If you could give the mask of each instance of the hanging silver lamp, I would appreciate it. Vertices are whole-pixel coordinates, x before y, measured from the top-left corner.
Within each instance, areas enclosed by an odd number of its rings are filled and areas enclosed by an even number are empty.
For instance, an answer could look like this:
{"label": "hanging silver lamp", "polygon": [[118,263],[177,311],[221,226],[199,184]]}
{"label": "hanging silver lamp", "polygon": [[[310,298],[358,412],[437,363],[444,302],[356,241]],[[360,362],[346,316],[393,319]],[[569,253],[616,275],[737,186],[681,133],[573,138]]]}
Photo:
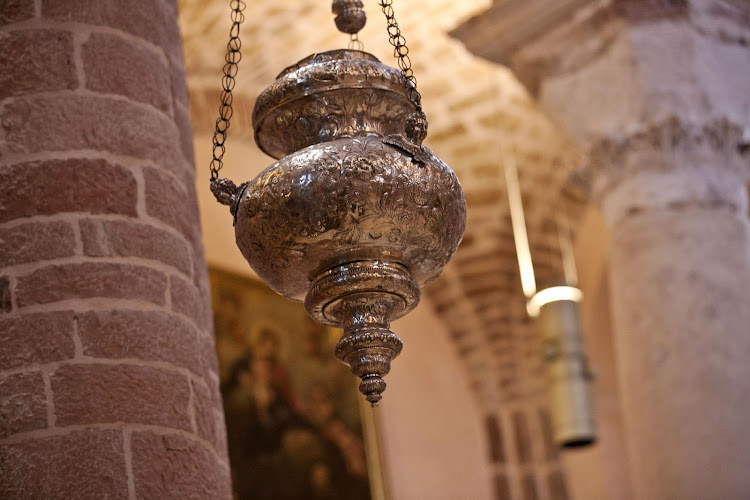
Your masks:
{"label": "hanging silver lamp", "polygon": [[[304,301],[308,314],[319,323],[344,329],[334,354],[361,379],[360,390],[374,406],[380,401],[391,360],[401,352],[402,342],[390,328],[390,322],[410,312],[419,303],[421,287],[438,277],[457,249],[465,229],[466,207],[462,189],[453,171],[422,144],[428,127],[403,40],[394,19],[390,0],[381,3],[389,23],[389,34],[402,70],[387,67],[371,54],[357,50],[336,50],[314,54],[285,69],[257,99],[253,113],[255,140],[260,149],[278,160],[251,181],[238,186],[218,176],[231,110],[231,95],[238,58],[242,2],[233,2],[233,32],[238,42],[230,40],[222,97],[222,110],[214,140],[211,189],[221,203],[229,205],[234,218],[236,239],[239,249],[260,278],[281,295],[293,301]],[[332,3],[337,26],[357,43],[356,34],[366,21],[361,2],[337,0]]]}

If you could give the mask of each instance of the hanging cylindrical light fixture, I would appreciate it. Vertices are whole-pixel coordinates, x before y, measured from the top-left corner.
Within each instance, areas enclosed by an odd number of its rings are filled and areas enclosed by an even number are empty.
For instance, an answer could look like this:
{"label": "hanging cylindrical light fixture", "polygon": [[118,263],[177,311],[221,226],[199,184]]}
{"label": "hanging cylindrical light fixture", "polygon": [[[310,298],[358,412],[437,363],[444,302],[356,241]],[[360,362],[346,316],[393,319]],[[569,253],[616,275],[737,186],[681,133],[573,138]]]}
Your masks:
{"label": "hanging cylindrical light fixture", "polygon": [[578,305],[584,296],[577,286],[577,279],[570,235],[566,226],[558,219],[558,233],[566,284],[537,290],[527,233],[518,174],[513,159],[505,157],[504,166],[511,217],[523,290],[527,300],[527,311],[530,317],[535,318],[542,344],[542,354],[549,380],[548,389],[554,437],[559,446],[572,447],[592,444],[596,439],[595,419],[590,385],[592,378],[585,352]]}
{"label": "hanging cylindrical light fixture", "polygon": [[[463,192],[454,172],[422,144],[427,132],[427,120],[422,108],[404,39],[395,20],[390,0],[380,1],[388,22],[388,32],[400,70],[388,67],[368,53],[357,50],[336,50],[314,54],[285,69],[256,100],[253,116],[256,143],[265,152],[278,160],[254,179],[239,186],[218,176],[231,112],[231,93],[239,59],[239,29],[244,3],[232,1],[233,23],[223,81],[222,106],[214,141],[211,188],[219,201],[229,206],[234,218],[237,245],[258,276],[278,293],[293,301],[303,301],[310,316],[321,324],[344,328],[334,354],[362,379],[359,389],[375,407],[382,395],[392,359],[400,353],[403,342],[390,330],[390,322],[410,312],[419,303],[421,287],[437,277],[458,248],[465,228],[466,208]],[[357,34],[366,22],[361,1],[334,0],[333,7],[337,27],[358,44]]]}

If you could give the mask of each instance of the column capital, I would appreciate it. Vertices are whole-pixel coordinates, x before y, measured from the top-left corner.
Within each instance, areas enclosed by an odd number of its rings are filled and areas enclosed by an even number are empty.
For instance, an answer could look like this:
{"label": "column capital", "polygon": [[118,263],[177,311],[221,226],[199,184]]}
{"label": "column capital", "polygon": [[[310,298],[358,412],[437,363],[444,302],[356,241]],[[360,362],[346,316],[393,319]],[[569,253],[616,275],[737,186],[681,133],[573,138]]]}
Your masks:
{"label": "column capital", "polygon": [[649,209],[665,209],[695,207],[722,209],[739,214],[746,214],[748,209],[746,185],[750,176],[750,154],[737,146],[746,131],[724,118],[700,124],[686,123],[673,116],[661,122],[652,124],[619,136],[602,137],[588,148],[585,163],[571,175],[565,190],[575,199],[587,198],[598,203],[611,228],[625,217]]}
{"label": "column capital", "polygon": [[683,121],[676,115],[659,122],[647,124],[626,134],[603,136],[592,142],[587,150],[587,161],[585,166],[577,172],[575,182],[584,188],[595,201],[601,202],[630,179],[646,176],[652,180],[654,190],[643,190],[644,196],[637,196],[634,191],[627,196],[629,209],[671,203],[692,203],[730,206],[739,210],[746,210],[741,192],[750,177],[750,154],[738,147],[744,130],[738,125],[725,118],[721,118],[696,124]]}
{"label": "column capital", "polygon": [[750,74],[750,4],[736,0],[529,0],[508,0],[494,4],[488,11],[458,27],[452,34],[465,42],[468,48],[481,56],[510,66],[547,111],[579,144],[588,160],[582,179],[590,178],[595,191],[603,192],[635,171],[702,168],[708,165],[734,173],[746,183],[750,172],[750,155],[742,145],[743,134],[750,134],[750,93],[746,92]]}

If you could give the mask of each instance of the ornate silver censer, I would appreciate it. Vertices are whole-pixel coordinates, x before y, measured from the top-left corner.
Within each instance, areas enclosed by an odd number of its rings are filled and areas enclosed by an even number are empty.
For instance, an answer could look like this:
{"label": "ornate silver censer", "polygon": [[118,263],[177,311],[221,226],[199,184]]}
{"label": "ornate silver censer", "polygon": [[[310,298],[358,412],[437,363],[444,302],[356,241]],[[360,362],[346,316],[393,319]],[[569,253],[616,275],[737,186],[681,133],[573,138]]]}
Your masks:
{"label": "ornate silver censer", "polygon": [[[456,251],[465,228],[466,210],[463,192],[453,171],[422,144],[428,125],[408,62],[407,50],[394,19],[390,0],[382,2],[401,71],[387,66],[371,55],[358,50],[336,50],[312,55],[283,71],[257,99],[252,116],[256,142],[262,151],[279,160],[249,182],[238,185],[218,176],[231,110],[231,93],[239,55],[239,24],[242,20],[242,1],[235,1],[220,116],[214,141],[211,188],[219,201],[231,207],[238,247],[260,278],[278,293],[291,300],[304,302],[308,315],[321,324],[344,328],[344,332],[335,349],[336,356],[362,379],[359,389],[375,407],[386,385],[382,377],[390,371],[390,361],[400,353],[403,343],[390,329],[390,322],[410,312],[419,302],[420,288],[437,277]],[[337,26],[357,43],[356,34],[366,23],[361,1],[338,0],[333,3]]]}

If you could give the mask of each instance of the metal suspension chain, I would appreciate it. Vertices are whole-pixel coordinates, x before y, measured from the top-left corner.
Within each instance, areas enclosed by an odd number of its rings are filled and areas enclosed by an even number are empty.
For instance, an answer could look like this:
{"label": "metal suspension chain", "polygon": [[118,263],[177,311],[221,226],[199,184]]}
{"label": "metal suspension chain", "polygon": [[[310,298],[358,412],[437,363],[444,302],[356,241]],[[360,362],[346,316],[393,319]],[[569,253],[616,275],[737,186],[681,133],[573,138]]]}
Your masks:
{"label": "metal suspension chain", "polygon": [[230,0],[232,26],[230,30],[230,36],[227,46],[227,52],[225,56],[225,65],[223,66],[222,89],[220,96],[219,116],[216,121],[216,126],[213,138],[213,158],[210,164],[211,177],[212,181],[218,179],[220,170],[223,166],[223,158],[225,151],[225,144],[230,123],[233,113],[233,96],[232,92],[235,86],[235,80],[238,70],[238,65],[242,57],[241,53],[240,24],[244,21],[245,17],[243,12],[246,6],[244,0]]}
{"label": "metal suspension chain", "polygon": [[387,29],[390,43],[394,48],[394,56],[398,61],[398,65],[407,81],[407,86],[408,98],[415,106],[418,112],[422,112],[421,99],[421,95],[417,89],[417,81],[412,70],[408,47],[395,18],[395,13],[392,5],[394,0],[380,0],[380,5],[387,21],[388,26]]}
{"label": "metal suspension chain", "polygon": [[350,40],[348,46],[349,49],[362,51],[364,49],[364,45],[363,43],[359,38],[357,33],[355,33],[350,35]]}

